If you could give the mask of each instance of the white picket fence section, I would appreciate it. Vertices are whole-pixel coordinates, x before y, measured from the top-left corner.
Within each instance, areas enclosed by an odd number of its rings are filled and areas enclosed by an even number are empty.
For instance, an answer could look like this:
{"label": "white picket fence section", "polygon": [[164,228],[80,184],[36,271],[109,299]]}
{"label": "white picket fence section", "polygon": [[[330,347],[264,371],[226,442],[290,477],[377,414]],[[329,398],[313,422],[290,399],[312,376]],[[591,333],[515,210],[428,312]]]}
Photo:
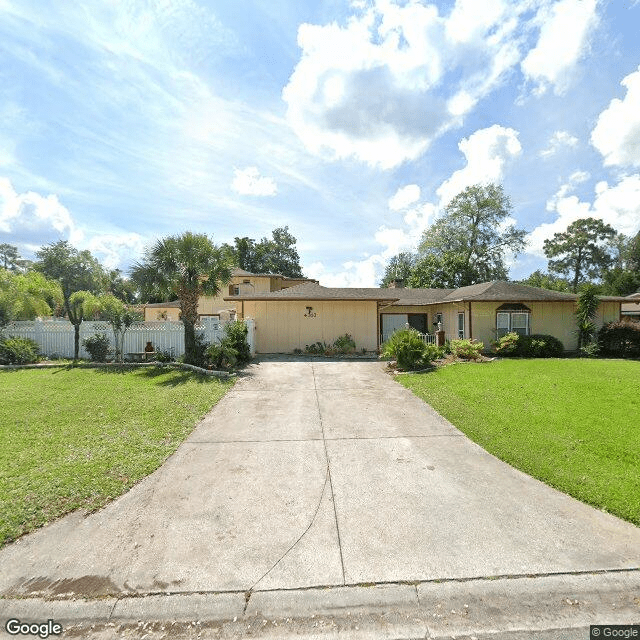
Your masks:
{"label": "white picket fence section", "polygon": [[[73,358],[74,352],[74,326],[67,320],[44,321],[36,320],[9,323],[3,334],[18,337],[31,338],[40,345],[41,354],[50,357]],[[147,342],[151,342],[155,351],[168,351],[176,358],[184,354],[184,326],[182,322],[147,321],[133,324],[127,331],[124,341],[123,354],[144,352]],[[111,349],[115,349],[115,341],[113,331],[108,323],[99,321],[87,321],[80,324],[80,358],[90,358],[82,344],[83,339],[98,333],[104,333],[110,338]],[[219,343],[223,337],[224,325],[216,318],[204,317],[196,328],[196,332],[203,336],[206,341],[212,343]],[[255,322],[251,319],[247,319],[248,337],[251,353],[255,353]]]}

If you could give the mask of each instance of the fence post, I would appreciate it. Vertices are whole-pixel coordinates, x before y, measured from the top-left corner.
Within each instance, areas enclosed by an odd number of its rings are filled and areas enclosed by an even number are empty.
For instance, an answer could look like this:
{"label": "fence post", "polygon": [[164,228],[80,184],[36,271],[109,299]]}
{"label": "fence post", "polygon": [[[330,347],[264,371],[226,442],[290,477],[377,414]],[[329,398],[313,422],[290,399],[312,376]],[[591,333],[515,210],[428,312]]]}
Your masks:
{"label": "fence post", "polygon": [[438,330],[436,333],[436,346],[441,347],[445,346],[445,331],[443,330]]}

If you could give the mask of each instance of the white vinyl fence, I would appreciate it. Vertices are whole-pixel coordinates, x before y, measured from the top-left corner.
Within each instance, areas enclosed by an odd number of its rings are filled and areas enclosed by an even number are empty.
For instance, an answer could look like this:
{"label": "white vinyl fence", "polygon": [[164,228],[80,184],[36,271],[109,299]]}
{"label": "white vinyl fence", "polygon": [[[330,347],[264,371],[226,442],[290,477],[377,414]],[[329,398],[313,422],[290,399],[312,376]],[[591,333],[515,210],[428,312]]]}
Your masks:
{"label": "white vinyl fence", "polygon": [[[30,338],[40,345],[41,354],[51,357],[74,358],[74,327],[68,320],[38,321],[22,321],[10,323],[4,330],[5,335]],[[126,354],[144,352],[147,342],[151,342],[155,351],[168,351],[176,358],[184,354],[184,326],[182,322],[147,321],[133,324],[126,332],[123,351],[126,359]],[[112,349],[116,349],[113,332],[109,324],[101,321],[87,321],[80,324],[80,358],[89,358],[89,354],[82,346],[83,339],[98,333],[104,333],[109,337]],[[196,328],[196,332],[203,336],[206,341],[212,343],[220,342],[223,336],[224,325],[216,318],[204,317]],[[248,337],[251,353],[255,352],[255,325],[253,319],[247,319]]]}

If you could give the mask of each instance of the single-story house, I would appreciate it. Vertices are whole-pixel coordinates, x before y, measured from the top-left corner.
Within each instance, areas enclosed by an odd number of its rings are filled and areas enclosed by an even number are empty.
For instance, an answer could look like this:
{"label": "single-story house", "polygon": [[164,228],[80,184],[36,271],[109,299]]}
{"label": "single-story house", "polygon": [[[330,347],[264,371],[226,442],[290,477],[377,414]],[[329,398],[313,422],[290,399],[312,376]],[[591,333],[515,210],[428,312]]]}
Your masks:
{"label": "single-story house", "polygon": [[[233,301],[236,295],[269,292],[306,283],[317,283],[316,280],[305,278],[293,278],[277,274],[264,273],[260,274],[255,274],[239,268],[235,268],[229,281],[217,296],[202,296],[198,303],[198,313],[200,317],[210,316],[227,317],[234,318],[238,312],[237,305]],[[154,303],[144,305],[144,321],[178,321],[180,317],[180,305],[178,301]]]}
{"label": "single-story house", "polygon": [[622,319],[628,319],[640,322],[640,292],[638,292],[627,296],[626,301],[621,304],[621,315]]}
{"label": "single-story house", "polygon": [[[489,348],[492,341],[510,331],[526,334],[550,334],[561,340],[566,350],[576,350],[577,344],[575,313],[578,295],[559,292],[502,281],[493,281],[455,289],[359,288],[332,288],[320,286],[317,282],[301,284],[276,291],[244,292],[224,300],[237,303],[238,319],[253,318],[256,329],[256,352],[261,353],[288,353],[319,341],[330,343],[347,332],[354,338],[358,349],[374,351],[397,329],[409,325],[424,333],[433,333],[439,323],[447,338],[469,338],[481,341]],[[601,297],[596,325],[619,320],[622,297]]]}

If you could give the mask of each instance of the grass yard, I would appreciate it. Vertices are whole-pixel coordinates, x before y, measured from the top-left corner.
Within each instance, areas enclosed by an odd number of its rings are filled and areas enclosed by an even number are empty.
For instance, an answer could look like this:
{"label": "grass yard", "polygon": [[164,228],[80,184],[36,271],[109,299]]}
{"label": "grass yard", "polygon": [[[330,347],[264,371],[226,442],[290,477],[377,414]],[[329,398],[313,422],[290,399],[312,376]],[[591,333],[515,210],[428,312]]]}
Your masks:
{"label": "grass yard", "polygon": [[565,359],[517,360],[513,359],[480,364],[462,364],[445,367],[429,373],[398,376],[398,380],[427,402],[474,441],[491,453],[515,467],[580,500],[640,526],[640,361]]}
{"label": "grass yard", "polygon": [[0,546],[33,529],[78,508],[94,510],[121,494],[161,465],[192,430],[201,417],[220,399],[234,383],[185,371],[152,367],[116,369],[62,368],[0,371]]}

